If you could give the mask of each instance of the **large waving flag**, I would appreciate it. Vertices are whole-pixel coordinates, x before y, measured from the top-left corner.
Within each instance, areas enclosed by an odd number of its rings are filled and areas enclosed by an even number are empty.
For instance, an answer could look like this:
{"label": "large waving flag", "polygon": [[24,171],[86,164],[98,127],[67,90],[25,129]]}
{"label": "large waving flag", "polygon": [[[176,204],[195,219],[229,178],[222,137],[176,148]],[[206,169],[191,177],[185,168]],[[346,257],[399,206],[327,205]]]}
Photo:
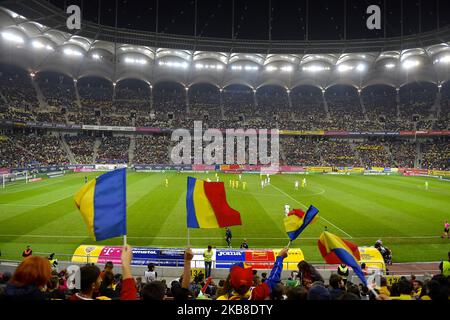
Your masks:
{"label": "large waving flag", "polygon": [[288,216],[284,218],[285,229],[287,233],[290,240],[291,241],[295,240],[306,227],[311,223],[315,222],[318,218],[318,214],[319,210],[311,205],[308,209],[306,213],[299,209],[294,209],[288,213]]}
{"label": "large waving flag", "polygon": [[224,184],[223,182],[205,182],[192,177],[188,177],[187,184],[186,206],[187,210],[187,228],[221,228],[236,225],[242,225],[241,220],[240,213],[229,206],[226,199]]}
{"label": "large waving flag", "polygon": [[106,239],[126,235],[126,168],[105,173],[84,185],[74,197],[76,205],[80,211],[87,226],[89,234],[97,241],[105,240]]}
{"label": "large waving flag", "polygon": [[329,232],[325,231],[321,235],[318,241],[318,246],[321,253],[326,263],[330,264],[334,264],[343,263],[351,267],[355,273],[367,287],[367,282],[359,264],[360,256],[359,251],[357,245],[350,242],[342,239],[335,235]]}

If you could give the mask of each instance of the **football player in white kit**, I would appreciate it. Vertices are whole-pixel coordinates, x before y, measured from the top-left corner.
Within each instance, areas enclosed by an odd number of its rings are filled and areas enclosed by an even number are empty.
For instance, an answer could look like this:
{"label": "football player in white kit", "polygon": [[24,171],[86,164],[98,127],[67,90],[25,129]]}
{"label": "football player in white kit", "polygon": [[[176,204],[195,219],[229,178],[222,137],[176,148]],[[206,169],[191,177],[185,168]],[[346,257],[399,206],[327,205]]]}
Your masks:
{"label": "football player in white kit", "polygon": [[297,180],[295,180],[295,190],[298,190],[299,186],[299,181]]}
{"label": "football player in white kit", "polygon": [[285,207],[285,215],[287,216],[290,211],[290,205],[287,204],[283,207]]}

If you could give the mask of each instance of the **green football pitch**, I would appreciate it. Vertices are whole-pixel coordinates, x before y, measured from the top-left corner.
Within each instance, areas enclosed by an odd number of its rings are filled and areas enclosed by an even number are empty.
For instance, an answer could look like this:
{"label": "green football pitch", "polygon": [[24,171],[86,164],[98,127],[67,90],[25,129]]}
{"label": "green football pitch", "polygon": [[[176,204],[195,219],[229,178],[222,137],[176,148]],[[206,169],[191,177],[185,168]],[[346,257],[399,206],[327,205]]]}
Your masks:
{"label": "green football pitch", "polygon": [[[237,175],[219,174],[220,180],[225,182],[229,205],[241,213],[242,225],[232,227],[233,237],[232,246],[236,248],[245,237],[248,241],[250,248],[278,248],[288,244],[288,239],[283,227],[284,207],[287,203],[292,208],[305,208],[311,204],[320,210],[320,219],[314,224],[309,226],[291,246],[302,249],[307,260],[315,262],[322,261],[317,246],[317,240],[325,226],[332,232],[361,246],[373,245],[377,239],[382,239],[384,244],[392,249],[394,262],[438,261],[445,259],[450,248],[450,239],[441,239],[444,219],[450,219],[450,182],[430,178],[390,176],[357,176],[307,175],[307,188],[295,190],[294,181],[304,178],[299,175],[275,175],[271,177],[271,185],[261,189],[259,174],[242,174],[242,181],[247,181],[247,188],[243,191],[241,182],[238,189],[229,188],[229,180],[237,179]],[[86,227],[74,204],[73,197],[84,183],[84,174],[69,174],[63,177],[31,183],[17,183],[0,190],[0,248],[3,259],[19,259],[25,246],[30,244],[35,252],[45,253],[56,252],[60,260],[64,259],[63,254],[71,255],[80,244],[94,244],[93,240],[89,238]],[[187,243],[186,214],[185,203],[187,173],[144,173],[128,172],[127,177],[127,218],[128,242],[135,246],[166,247],[185,247]],[[203,247],[210,244],[216,247],[225,247],[224,229],[190,229],[191,247]],[[97,243],[103,245],[121,245],[122,239],[118,238]],[[214,173],[192,175],[198,178],[215,180]],[[93,178],[99,173],[88,173],[88,178]],[[425,191],[424,182],[429,181],[429,188]],[[165,187],[165,178],[169,179],[169,186]]]}

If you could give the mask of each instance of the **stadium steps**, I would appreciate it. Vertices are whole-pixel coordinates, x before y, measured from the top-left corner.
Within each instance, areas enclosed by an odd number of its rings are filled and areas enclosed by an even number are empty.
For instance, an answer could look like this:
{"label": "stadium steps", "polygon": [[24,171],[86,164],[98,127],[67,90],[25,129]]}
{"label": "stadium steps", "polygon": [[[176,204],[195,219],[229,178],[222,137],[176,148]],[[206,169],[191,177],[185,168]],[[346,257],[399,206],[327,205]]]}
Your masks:
{"label": "stadium steps", "polygon": [[421,168],[420,164],[421,164],[423,160],[422,147],[421,143],[417,141],[416,144],[416,157],[414,166],[417,168]]}
{"label": "stadium steps", "polygon": [[60,139],[59,138],[63,150],[66,152],[67,157],[69,160],[71,164],[75,164],[76,162],[75,158],[71,150],[64,137],[65,136],[61,136]]}
{"label": "stadium steps", "polygon": [[79,109],[81,110],[82,108],[80,97],[78,89],[78,86],[76,85],[74,85],[76,100],[77,101],[75,101]]}
{"label": "stadium steps", "polygon": [[1,91],[0,93],[0,97],[2,101],[6,104],[8,103],[6,99],[2,93]]}
{"label": "stadium steps", "polygon": [[98,151],[101,144],[101,138],[96,138],[94,144],[93,154],[93,158],[92,163],[95,163],[98,155]]}
{"label": "stadium steps", "polygon": [[361,167],[365,167],[361,157],[358,150],[353,142],[349,141],[350,146],[352,150],[353,151],[355,156],[358,160],[360,164]]}
{"label": "stadium steps", "polygon": [[44,110],[48,108],[49,107],[43,94],[37,82],[33,80],[31,80],[31,83],[34,88],[36,92],[36,96],[39,103],[39,108]]}
{"label": "stadium steps", "polygon": [[441,105],[442,95],[440,91],[438,91],[436,95],[436,98],[432,107],[431,110],[434,111],[434,114],[437,120],[438,119],[440,118],[441,109]]}
{"label": "stadium steps", "polygon": [[370,121],[366,112],[365,104],[364,104],[361,93],[358,94],[358,95],[360,103],[364,117],[365,121]]}
{"label": "stadium steps", "polygon": [[398,165],[391,151],[390,150],[389,146],[386,144],[382,143],[383,147],[385,151],[389,157],[390,159],[390,163],[392,163],[396,165],[397,167]]}
{"label": "stadium steps", "polygon": [[136,142],[136,138],[133,134],[130,138],[130,142],[128,152],[129,160],[129,164],[132,164],[134,160],[135,152]]}
{"label": "stadium steps", "polygon": [[331,118],[329,111],[329,109],[327,101],[326,101],[324,93],[322,91],[322,103],[323,101],[324,108],[326,115],[326,120],[328,120],[328,122]]}
{"label": "stadium steps", "polygon": [[396,98],[397,115],[397,120],[400,120],[400,100],[399,89],[397,89]]}

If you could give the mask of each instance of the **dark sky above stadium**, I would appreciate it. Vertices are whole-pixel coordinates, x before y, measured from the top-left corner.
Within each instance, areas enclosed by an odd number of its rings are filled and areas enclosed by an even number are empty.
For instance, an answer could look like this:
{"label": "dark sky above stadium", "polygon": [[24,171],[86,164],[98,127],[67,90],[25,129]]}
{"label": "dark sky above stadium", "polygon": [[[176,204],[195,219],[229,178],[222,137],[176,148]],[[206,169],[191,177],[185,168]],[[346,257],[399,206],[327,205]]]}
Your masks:
{"label": "dark sky above stadium", "polygon": [[[115,27],[117,14],[117,27],[163,33],[211,37],[231,38],[234,30],[234,37],[238,39],[249,39],[268,40],[270,36],[274,40],[328,40],[389,37],[414,34],[433,30],[450,24],[450,0],[444,0],[144,0],[47,0],[61,8],[74,4],[79,5],[82,9],[84,19],[92,22]],[[379,5],[382,10],[382,24],[385,28],[369,31],[366,27],[366,20],[369,16],[366,12],[367,7],[373,4]]]}

